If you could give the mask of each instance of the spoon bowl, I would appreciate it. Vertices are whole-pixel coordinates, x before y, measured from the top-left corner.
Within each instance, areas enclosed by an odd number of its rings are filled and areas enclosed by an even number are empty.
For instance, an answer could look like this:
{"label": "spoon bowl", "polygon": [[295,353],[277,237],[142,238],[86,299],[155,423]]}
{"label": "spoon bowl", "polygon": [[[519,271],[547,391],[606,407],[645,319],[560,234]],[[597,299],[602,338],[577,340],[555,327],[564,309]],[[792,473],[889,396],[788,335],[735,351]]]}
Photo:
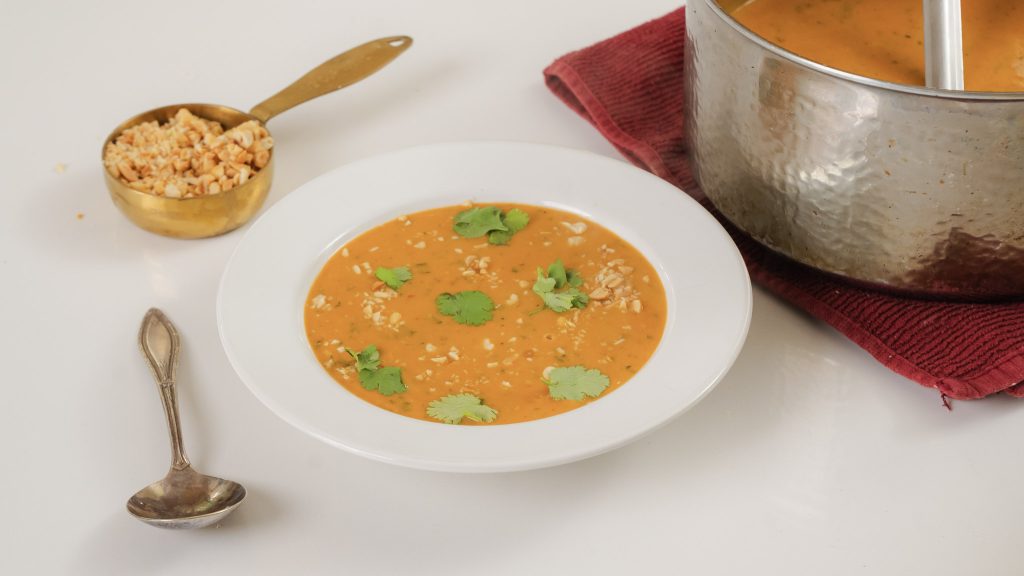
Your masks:
{"label": "spoon bowl", "polygon": [[190,467],[183,470],[171,469],[166,477],[141,489],[127,501],[127,511],[141,521],[157,527],[176,529],[201,528],[219,522],[241,504],[247,493],[242,485],[232,481],[201,474]]}

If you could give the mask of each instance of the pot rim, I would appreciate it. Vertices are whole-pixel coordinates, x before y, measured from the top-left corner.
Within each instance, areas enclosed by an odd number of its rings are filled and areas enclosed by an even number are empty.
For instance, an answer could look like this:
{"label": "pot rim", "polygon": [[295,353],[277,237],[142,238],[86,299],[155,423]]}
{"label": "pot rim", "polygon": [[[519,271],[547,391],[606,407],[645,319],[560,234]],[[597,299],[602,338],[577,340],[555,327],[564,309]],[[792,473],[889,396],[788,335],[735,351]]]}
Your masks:
{"label": "pot rim", "polygon": [[759,47],[800,66],[846,81],[863,85],[873,88],[919,96],[959,101],[992,101],[1001,102],[1024,101],[1024,92],[984,92],[943,90],[883,81],[839,70],[800,56],[766,40],[738,22],[722,9],[717,0],[688,0],[692,2],[703,2],[724,22]]}

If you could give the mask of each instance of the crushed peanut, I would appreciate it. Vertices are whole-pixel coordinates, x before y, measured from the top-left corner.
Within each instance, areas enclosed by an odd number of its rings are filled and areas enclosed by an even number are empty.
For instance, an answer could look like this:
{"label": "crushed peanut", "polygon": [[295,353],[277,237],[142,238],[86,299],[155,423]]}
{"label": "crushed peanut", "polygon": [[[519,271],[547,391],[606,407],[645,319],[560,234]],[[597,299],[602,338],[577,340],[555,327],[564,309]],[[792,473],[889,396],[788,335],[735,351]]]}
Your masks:
{"label": "crushed peanut", "polygon": [[564,221],[560,224],[570,231],[575,235],[581,235],[586,232],[588,227],[586,223],[581,221],[573,223]]}
{"label": "crushed peanut", "polygon": [[493,281],[496,277],[493,271],[489,269],[491,258],[490,256],[479,257],[473,253],[464,258],[464,262],[465,266],[460,266],[459,270],[462,276],[469,278],[479,275],[486,276]]}
{"label": "crushed peanut", "polygon": [[[590,291],[589,296],[596,304],[615,307],[624,312],[629,311],[640,313],[643,309],[639,291],[635,289],[629,276],[634,271],[633,267],[626,265],[625,260],[621,258],[615,258],[604,263],[601,269],[595,277],[598,287]],[[601,246],[601,252],[607,254],[613,254],[614,250],[610,249],[606,246]],[[641,280],[649,284],[649,277],[645,275]]]}
{"label": "crushed peanut", "polygon": [[273,141],[266,129],[258,121],[250,120],[226,131],[219,122],[199,118],[181,107],[170,121],[162,125],[155,121],[147,122],[126,129],[112,142],[106,145],[103,162],[109,172],[133,189],[154,195],[172,198],[190,198],[221,193],[243,184],[269,163]]}
{"label": "crushed peanut", "polygon": [[401,313],[394,311],[389,313],[386,309],[386,303],[397,296],[397,292],[388,288],[381,288],[383,289],[370,293],[366,292],[362,293],[361,310],[364,318],[371,321],[375,326],[386,328],[397,332],[404,324]]}

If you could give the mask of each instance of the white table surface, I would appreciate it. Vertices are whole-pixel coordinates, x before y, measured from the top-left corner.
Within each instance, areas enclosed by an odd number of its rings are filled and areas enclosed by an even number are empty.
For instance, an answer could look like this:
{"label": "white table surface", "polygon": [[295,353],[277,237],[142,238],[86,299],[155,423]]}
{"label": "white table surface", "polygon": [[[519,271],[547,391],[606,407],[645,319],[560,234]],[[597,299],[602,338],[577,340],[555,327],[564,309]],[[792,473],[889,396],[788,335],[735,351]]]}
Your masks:
{"label": "white table surface", "polygon": [[[938,394],[887,371],[834,331],[757,289],[749,339],[733,370],[701,404],[661,430],[613,453],[553,469],[498,475],[455,475],[408,470],[359,458],[319,443],[276,418],[251,395],[233,372],[220,346],[215,323],[215,293],[222,268],[243,231],[199,242],[167,239],[135,229],[110,203],[101,178],[100,146],[109,129],[133,113],[173,102],[204,100],[248,107],[330,56],[379,35],[410,34],[417,40],[412,49],[375,78],[287,113],[270,123],[278,146],[275,180],[268,207],[308,179],[354,159],[415,144],[468,139],[504,139],[552,143],[617,156],[613,149],[545,89],[540,71],[554,58],[671,10],[674,0],[640,2],[413,0],[398,2],[0,3],[3,133],[0,202],[0,341],[5,397],[0,403],[0,475],[5,517],[0,526],[0,574],[703,574],[1024,574],[1017,532],[1024,504],[1016,479],[1024,472],[1024,403],[1002,397],[942,409]],[[191,532],[165,532],[134,521],[123,509],[127,496],[164,473],[169,460],[165,426],[154,385],[136,347],[136,331],[146,308],[162,306],[183,332],[185,347],[179,381],[186,443],[197,468],[244,482],[250,497],[221,527]]]}

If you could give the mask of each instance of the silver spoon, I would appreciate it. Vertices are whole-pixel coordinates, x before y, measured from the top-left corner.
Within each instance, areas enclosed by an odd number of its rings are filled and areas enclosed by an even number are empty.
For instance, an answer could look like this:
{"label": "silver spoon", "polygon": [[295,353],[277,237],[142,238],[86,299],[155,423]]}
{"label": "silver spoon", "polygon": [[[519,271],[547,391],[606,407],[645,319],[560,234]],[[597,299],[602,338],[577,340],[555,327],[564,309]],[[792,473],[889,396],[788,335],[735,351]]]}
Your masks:
{"label": "silver spoon", "polygon": [[961,0],[923,0],[924,20],[926,87],[950,90],[964,90],[964,72],[962,38]]}
{"label": "silver spoon", "polygon": [[152,307],[145,316],[139,332],[139,346],[158,383],[170,434],[172,453],[172,467],[164,478],[145,487],[132,496],[127,503],[127,511],[141,521],[163,528],[201,528],[220,521],[240,505],[246,495],[244,487],[235,482],[201,474],[193,469],[184,451],[178,412],[175,380],[180,344],[178,332],[166,316],[158,309]]}

